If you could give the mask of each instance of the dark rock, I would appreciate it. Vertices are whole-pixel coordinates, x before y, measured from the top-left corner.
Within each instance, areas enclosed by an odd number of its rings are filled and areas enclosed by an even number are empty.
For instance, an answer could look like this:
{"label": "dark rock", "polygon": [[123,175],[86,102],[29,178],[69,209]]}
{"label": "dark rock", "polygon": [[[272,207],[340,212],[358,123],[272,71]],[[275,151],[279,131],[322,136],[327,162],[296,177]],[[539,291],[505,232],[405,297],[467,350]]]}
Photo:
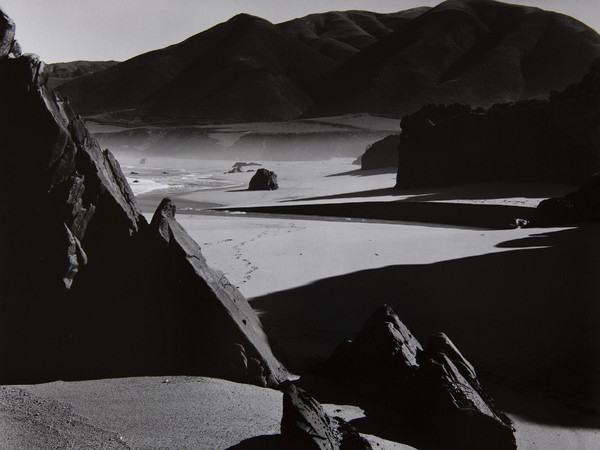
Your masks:
{"label": "dark rock", "polygon": [[371,170],[390,167],[397,168],[399,159],[398,152],[398,147],[400,140],[400,135],[390,135],[381,140],[374,143],[366,149],[365,153],[361,156],[361,170]]}
{"label": "dark rock", "polygon": [[[0,283],[2,287],[0,326],[0,351],[3,356],[0,384],[40,382],[48,380],[171,374],[199,374],[274,386],[287,379],[287,372],[273,355],[258,318],[243,297],[222,274],[209,268],[197,245],[175,220],[175,206],[168,198],[162,202],[149,225],[137,207],[135,198],[116,160],[108,150],[101,150],[81,119],[64,99],[45,85],[44,66],[34,55],[10,58],[5,55],[0,62],[0,200],[8,213],[3,219],[0,241]],[[232,348],[237,348],[239,356],[235,362],[227,360]],[[251,371],[243,359],[254,361]]]}
{"label": "dark rock", "polygon": [[283,400],[283,415],[281,423],[281,434],[287,448],[302,449],[334,450],[341,449],[367,450],[372,448],[370,444],[357,433],[356,429],[342,419],[329,417],[318,402],[302,389],[288,382],[281,387],[284,393]]}
{"label": "dark rock", "polygon": [[415,395],[420,403],[415,412],[422,423],[426,423],[438,442],[447,442],[444,448],[471,449],[484,448],[497,449],[513,449],[517,447],[511,420],[503,412],[499,410],[480,384],[472,366],[460,353],[451,341],[442,332],[428,338],[428,346],[426,351],[418,356],[419,368],[414,379]]}
{"label": "dark rock", "polygon": [[365,324],[354,340],[342,343],[334,352],[331,358],[315,370],[360,395],[360,400],[366,411],[376,417],[394,417],[398,425],[396,440],[421,448],[474,449],[482,448],[515,449],[516,444],[510,419],[498,409],[478,381],[474,368],[462,355],[453,343],[442,333],[431,336],[425,351],[389,306],[382,306]]}
{"label": "dark rock", "polygon": [[585,222],[600,222],[600,173],[596,173],[576,191],[568,194],[564,197],[560,198],[553,198],[542,201],[536,209],[534,218],[532,222],[532,226],[561,226]]}
{"label": "dark rock", "polygon": [[531,182],[553,182],[567,184],[581,184],[600,168],[600,59],[594,62],[583,80],[570,86],[563,92],[553,92],[549,100],[498,104],[487,110],[479,109],[473,110],[470,106],[457,104],[448,106],[430,105],[402,119],[397,180],[397,187],[404,188],[444,186],[455,184],[509,180]]}
{"label": "dark rock", "polygon": [[[236,162],[232,167],[228,173],[239,173],[244,172],[244,168],[251,166],[260,166],[261,164],[256,163],[252,162],[248,163],[244,162]],[[255,171],[252,169],[248,169],[250,170],[245,170],[248,172]]]}
{"label": "dark rock", "polygon": [[324,367],[327,372],[343,384],[359,384],[371,378],[375,372],[381,375],[382,380],[392,379],[401,374],[408,375],[417,365],[417,352],[422,349],[420,344],[400,320],[391,307],[387,305],[377,310],[365,323],[363,327],[354,340],[342,342],[336,349]]}
{"label": "dark rock", "polygon": [[277,175],[272,171],[263,168],[259,168],[256,172],[251,179],[249,185],[249,190],[274,190],[278,189]]}
{"label": "dark rock", "polygon": [[0,59],[6,58],[10,53],[13,47],[14,43],[15,29],[15,25],[13,21],[7,16],[4,13],[0,12],[0,37],[1,35],[0,44]]}

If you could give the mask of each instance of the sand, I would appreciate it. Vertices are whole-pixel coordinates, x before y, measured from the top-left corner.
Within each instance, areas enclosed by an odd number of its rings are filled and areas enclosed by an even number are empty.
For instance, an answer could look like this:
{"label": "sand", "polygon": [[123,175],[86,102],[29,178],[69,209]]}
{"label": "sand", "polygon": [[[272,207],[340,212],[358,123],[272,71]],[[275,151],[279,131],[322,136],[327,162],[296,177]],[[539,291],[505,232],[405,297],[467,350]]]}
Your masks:
{"label": "sand", "polygon": [[[346,204],[350,213],[356,203],[378,211],[406,202],[426,202],[438,211],[463,214],[461,206],[534,208],[542,198],[567,193],[572,187],[530,184],[496,183],[435,190],[394,191],[394,171],[361,172],[348,159],[317,162],[262,163],[279,175],[280,190],[269,192],[250,192],[244,189],[253,173],[227,173],[233,161],[150,161],[151,169],[125,161],[125,172],[136,172],[140,206],[148,219],[163,196],[170,195],[178,205],[178,220],[200,245],[209,264],[225,273],[258,310],[266,330],[274,337],[297,372],[328,356],[340,340],[351,338],[369,315],[384,302],[392,305],[420,341],[435,331],[445,331],[477,369],[480,377],[499,404],[515,421],[519,448],[600,448],[600,333],[598,329],[600,288],[600,234],[597,227],[540,229],[509,229],[504,222],[499,229],[482,226],[450,226],[442,220],[426,223],[375,220],[354,212],[347,217],[287,215],[281,206],[323,207],[325,212]],[[227,448],[243,442],[254,444],[277,433],[280,417],[280,393],[206,378],[178,378],[163,384],[164,379],[137,378],[25,386],[31,395],[72,408],[76,423],[109,447],[124,444],[133,448]],[[268,205],[277,214],[233,213],[224,210]],[[4,412],[0,421],[5,430],[11,427],[21,416]],[[354,406],[334,407],[348,414],[361,414]],[[378,440],[379,448],[406,448]],[[28,417],[30,428],[36,430],[35,419]],[[51,418],[51,407],[40,415]],[[21,427],[20,440],[29,434]],[[14,408],[13,396],[8,408]]]}
{"label": "sand", "polygon": [[[170,449],[228,449],[250,443],[266,449],[277,440],[282,413],[282,393],[275,390],[203,377],[140,377],[76,382],[57,382],[34,385],[4,387],[0,392],[0,447],[4,449],[39,448],[101,448]],[[350,421],[364,416],[359,408],[347,405],[328,404],[324,406],[328,413]],[[372,435],[364,435],[376,448],[395,449],[410,449],[411,447],[383,440]]]}

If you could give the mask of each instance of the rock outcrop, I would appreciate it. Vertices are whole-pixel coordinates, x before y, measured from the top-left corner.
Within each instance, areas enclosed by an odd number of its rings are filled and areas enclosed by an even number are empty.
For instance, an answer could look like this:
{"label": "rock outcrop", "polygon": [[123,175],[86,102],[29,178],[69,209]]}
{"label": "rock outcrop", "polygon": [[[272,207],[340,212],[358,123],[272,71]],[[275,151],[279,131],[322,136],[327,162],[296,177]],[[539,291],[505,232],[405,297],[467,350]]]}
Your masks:
{"label": "rock outcrop", "polygon": [[516,443],[510,419],[496,407],[479,382],[473,367],[461,354],[451,341],[442,333],[429,337],[425,351],[391,308],[384,305],[369,319],[353,341],[347,341],[339,345],[329,360],[315,370],[360,395],[368,415],[391,417],[397,421],[398,435],[395,439],[420,448],[475,449],[483,448],[498,449],[515,449]]}
{"label": "rock outcrop", "polygon": [[302,450],[341,450],[345,449],[360,450],[369,450],[373,447],[363,438],[359,434],[354,427],[339,417],[330,417],[316,400],[300,388],[288,382],[281,387],[284,393],[283,400],[283,415],[281,423],[281,434],[286,448]]}
{"label": "rock outcrop", "polygon": [[600,222],[600,173],[597,173],[587,181],[576,191],[568,194],[564,197],[560,198],[552,198],[542,201],[536,209],[534,217],[531,226],[561,226],[586,222]]}
{"label": "rock outcrop", "polygon": [[249,190],[275,190],[279,188],[277,180],[277,175],[272,171],[263,168],[259,168],[249,182]]}
{"label": "rock outcrop", "polygon": [[258,166],[262,165],[257,163],[252,162],[248,163],[244,162],[236,162],[232,167],[227,173],[235,173],[252,172],[256,170],[254,169],[248,169],[248,167]]}
{"label": "rock outcrop", "polygon": [[398,147],[400,140],[400,135],[390,135],[378,141],[369,146],[361,158],[361,170],[371,170],[392,167],[397,168],[399,160],[398,151]]}
{"label": "rock outcrop", "polygon": [[487,110],[457,104],[448,106],[430,105],[413,114],[403,118],[399,152],[397,187],[405,188],[445,186],[455,184],[508,180],[534,182],[553,182],[579,185],[600,169],[600,58],[593,63],[583,80],[570,86],[562,92],[553,92],[548,100],[498,104]]}
{"label": "rock outcrop", "polygon": [[[275,385],[287,379],[287,372],[272,354],[258,318],[241,294],[219,273],[208,267],[197,245],[174,219],[175,206],[167,199],[159,207],[151,224],[147,223],[137,207],[134,196],[117,162],[108,150],[101,150],[82,120],[62,97],[46,87],[43,63],[34,54],[9,59],[5,51],[0,61],[0,200],[6,213],[2,220],[0,280],[2,286],[0,326],[0,351],[2,355],[0,384],[37,382],[47,380],[159,374],[203,374],[263,385]],[[2,47],[14,48],[13,30],[3,25]]]}

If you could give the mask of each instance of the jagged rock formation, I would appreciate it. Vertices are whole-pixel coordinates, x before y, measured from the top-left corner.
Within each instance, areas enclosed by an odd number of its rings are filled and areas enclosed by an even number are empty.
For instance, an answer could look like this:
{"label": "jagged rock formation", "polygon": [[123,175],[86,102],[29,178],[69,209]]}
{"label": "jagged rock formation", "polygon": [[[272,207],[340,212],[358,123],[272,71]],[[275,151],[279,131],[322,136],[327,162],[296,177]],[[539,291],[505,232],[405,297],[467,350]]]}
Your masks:
{"label": "jagged rock formation", "polygon": [[283,415],[281,423],[281,434],[286,448],[305,450],[313,449],[318,450],[339,450],[343,449],[364,450],[369,450],[373,448],[365,439],[360,436],[354,427],[338,417],[330,418],[318,402],[302,389],[288,382],[283,385],[282,389],[284,393],[283,400]]}
{"label": "jagged rock formation", "polygon": [[371,170],[391,167],[398,168],[398,147],[400,140],[400,135],[389,135],[383,139],[374,143],[366,149],[365,153],[361,156],[361,170]]}
{"label": "jagged rock formation", "polygon": [[487,0],[449,0],[433,8],[419,8],[388,14],[354,11],[314,14],[277,25],[256,17],[240,15],[175,45],[141,55],[103,70],[65,83],[59,88],[83,114],[102,114],[105,120],[170,124],[290,120],[304,115],[321,116],[365,112],[401,117],[431,103],[450,104],[456,102],[488,107],[495,103],[546,96],[554,89],[564,89],[568,83],[581,79],[592,60],[600,56],[600,34],[571,17],[538,9]]}
{"label": "jagged rock formation", "polygon": [[464,105],[428,106],[402,120],[397,186],[403,188],[441,186],[463,183],[508,180],[581,184],[600,168],[600,59],[595,61],[582,81],[571,85],[562,92],[553,92],[549,100],[521,102],[495,105],[487,111]]}
{"label": "jagged rock formation", "polygon": [[15,25],[13,21],[7,16],[2,13],[0,16],[0,36],[2,36],[0,43],[0,58],[6,58],[18,48],[18,44],[15,39]]}
{"label": "jagged rock formation", "polygon": [[[63,98],[46,87],[43,63],[33,55],[9,59],[4,51],[0,63],[0,199],[6,212],[0,239],[0,283],[2,287],[0,326],[0,351],[3,355],[0,384],[37,382],[45,380],[157,374],[204,374],[263,385],[275,385],[288,378],[285,370],[272,354],[258,319],[245,300],[223,275],[209,268],[198,247],[174,219],[175,206],[167,199],[162,203],[149,226],[137,207],[134,196],[117,162],[108,150],[101,150],[81,119]],[[13,48],[13,33],[4,25],[2,48]]]}
{"label": "jagged rock formation", "polygon": [[315,370],[362,396],[367,414],[393,417],[397,421],[398,435],[395,439],[420,448],[477,449],[481,448],[500,449],[515,449],[516,444],[510,419],[495,406],[478,381],[474,368],[460,353],[451,341],[442,333],[430,337],[425,351],[390,306],[383,306],[369,319],[353,341],[347,341],[339,345],[329,360]]}
{"label": "jagged rock formation", "polygon": [[561,226],[585,222],[600,222],[600,173],[597,173],[587,181],[576,191],[568,194],[564,197],[560,198],[552,198],[542,201],[536,209],[534,217],[531,226]]}
{"label": "jagged rock formation", "polygon": [[277,175],[272,171],[263,168],[259,168],[249,182],[249,190],[274,190],[278,189]]}

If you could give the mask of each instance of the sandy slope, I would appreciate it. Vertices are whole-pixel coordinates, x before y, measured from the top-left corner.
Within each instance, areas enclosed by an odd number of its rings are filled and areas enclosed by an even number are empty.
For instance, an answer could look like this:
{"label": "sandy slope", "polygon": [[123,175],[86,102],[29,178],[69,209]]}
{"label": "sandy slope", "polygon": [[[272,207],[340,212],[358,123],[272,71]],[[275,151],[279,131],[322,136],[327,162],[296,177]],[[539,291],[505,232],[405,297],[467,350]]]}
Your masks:
{"label": "sandy slope", "polygon": [[[244,448],[245,442],[268,448],[277,444],[282,412],[282,393],[274,390],[203,377],[173,377],[169,378],[145,377],[76,382],[58,382],[35,385],[3,387],[0,391],[0,449],[40,448],[111,448],[160,449],[211,449]],[[351,420],[363,417],[362,411],[356,407],[326,404],[326,412]],[[411,447],[386,441],[373,436],[366,436],[376,448],[407,449]]]}

